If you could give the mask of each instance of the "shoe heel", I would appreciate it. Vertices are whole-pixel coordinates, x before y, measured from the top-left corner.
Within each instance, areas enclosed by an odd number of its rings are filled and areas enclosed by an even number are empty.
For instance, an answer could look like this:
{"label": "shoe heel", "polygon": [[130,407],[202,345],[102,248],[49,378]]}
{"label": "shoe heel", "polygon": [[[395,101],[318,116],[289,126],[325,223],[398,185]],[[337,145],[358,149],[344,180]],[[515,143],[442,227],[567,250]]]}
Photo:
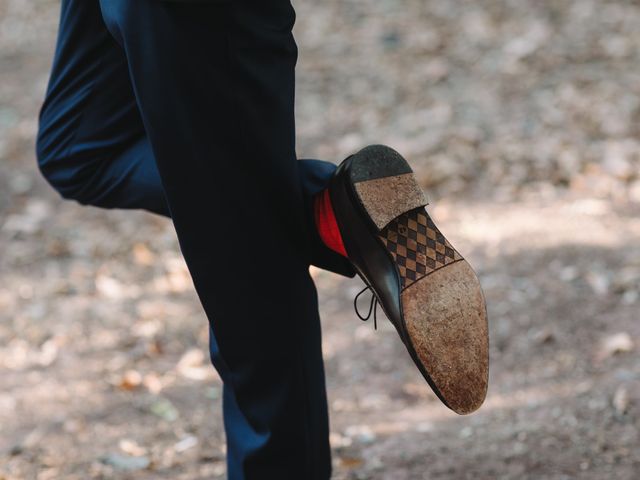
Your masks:
{"label": "shoe heel", "polygon": [[373,145],[364,148],[351,158],[349,170],[350,178],[358,198],[379,232],[395,218],[413,209],[426,206],[428,201],[424,193],[420,187],[411,168],[404,158],[396,151],[384,145]]}

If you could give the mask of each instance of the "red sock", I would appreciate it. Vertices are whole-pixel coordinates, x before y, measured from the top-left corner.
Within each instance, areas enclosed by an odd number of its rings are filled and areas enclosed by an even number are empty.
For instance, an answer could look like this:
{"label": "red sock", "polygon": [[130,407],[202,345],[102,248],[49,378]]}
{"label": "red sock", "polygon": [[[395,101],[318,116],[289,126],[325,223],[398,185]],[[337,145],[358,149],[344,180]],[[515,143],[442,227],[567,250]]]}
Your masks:
{"label": "red sock", "polygon": [[347,255],[334,213],[328,189],[326,189],[314,196],[314,212],[315,222],[319,235],[323,242],[328,248],[347,258]]}

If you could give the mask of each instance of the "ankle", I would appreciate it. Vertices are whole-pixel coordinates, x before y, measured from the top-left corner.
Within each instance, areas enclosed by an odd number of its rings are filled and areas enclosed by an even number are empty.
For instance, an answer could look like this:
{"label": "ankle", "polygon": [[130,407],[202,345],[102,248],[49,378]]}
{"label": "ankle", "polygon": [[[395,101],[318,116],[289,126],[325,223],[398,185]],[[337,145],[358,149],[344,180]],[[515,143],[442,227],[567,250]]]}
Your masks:
{"label": "ankle", "polygon": [[335,252],[347,258],[347,253],[343,241],[336,219],[328,189],[325,189],[314,196],[313,202],[313,206],[315,225],[318,233],[325,246]]}

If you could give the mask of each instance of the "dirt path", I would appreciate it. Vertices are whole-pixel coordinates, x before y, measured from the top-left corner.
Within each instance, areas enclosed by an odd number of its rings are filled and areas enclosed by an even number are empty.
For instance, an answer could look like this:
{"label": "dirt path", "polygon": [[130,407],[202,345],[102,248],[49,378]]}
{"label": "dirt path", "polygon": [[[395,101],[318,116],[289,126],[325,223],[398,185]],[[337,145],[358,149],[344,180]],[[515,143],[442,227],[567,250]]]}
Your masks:
{"label": "dirt path", "polygon": [[[638,466],[638,406],[640,366],[628,340],[640,337],[636,284],[630,283],[640,268],[640,222],[635,211],[617,211],[609,203],[580,199],[549,202],[548,206],[439,203],[432,213],[451,239],[477,265],[488,298],[492,338],[492,379],[489,398],[481,411],[469,417],[455,417],[436,400],[413,367],[391,326],[384,323],[376,333],[370,324],[361,324],[352,313],[351,299],[361,283],[314,271],[321,297],[337,478],[633,478]],[[153,462],[148,472],[138,471],[134,478],[205,478],[224,473],[220,408],[220,384],[206,362],[206,327],[168,224],[145,214],[110,213],[55,203],[37,226],[40,242],[16,229],[4,252],[5,285],[0,298],[4,312],[15,312],[3,322],[2,377],[0,463],[8,478],[88,478],[128,478],[124,473],[102,463],[110,453],[140,453]],[[21,225],[14,215],[5,223],[4,238]]]}

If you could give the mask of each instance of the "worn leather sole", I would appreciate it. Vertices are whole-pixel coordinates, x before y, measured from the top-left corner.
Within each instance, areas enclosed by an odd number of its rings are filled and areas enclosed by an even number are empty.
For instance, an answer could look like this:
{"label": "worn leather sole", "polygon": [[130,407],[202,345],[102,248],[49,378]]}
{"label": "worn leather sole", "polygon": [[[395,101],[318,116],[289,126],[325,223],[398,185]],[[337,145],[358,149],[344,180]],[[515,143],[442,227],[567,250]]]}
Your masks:
{"label": "worn leather sole", "polygon": [[[489,365],[486,305],[479,281],[472,268],[444,237],[425,210],[426,199],[409,165],[398,153],[387,147],[379,145],[369,147],[349,159],[348,172],[352,195],[368,218],[371,230],[397,270],[399,301],[399,315],[393,313],[398,307],[389,307],[390,302],[378,297],[383,308],[398,330],[412,358],[427,381],[444,404],[457,413],[468,414],[480,407],[486,397]],[[361,276],[377,295],[375,279],[360,271]],[[394,322],[389,313],[398,317]]]}

